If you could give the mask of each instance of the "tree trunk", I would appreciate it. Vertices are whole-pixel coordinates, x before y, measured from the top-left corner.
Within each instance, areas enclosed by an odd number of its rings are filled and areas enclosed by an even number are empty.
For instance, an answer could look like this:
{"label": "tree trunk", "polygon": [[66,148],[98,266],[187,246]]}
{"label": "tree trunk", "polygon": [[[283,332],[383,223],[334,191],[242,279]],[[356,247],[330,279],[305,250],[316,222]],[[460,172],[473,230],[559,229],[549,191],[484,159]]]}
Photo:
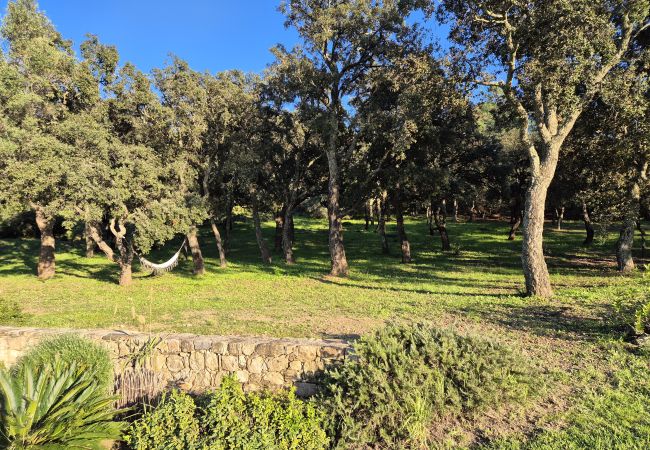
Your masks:
{"label": "tree trunk", "polygon": [[472,205],[470,209],[470,215],[469,222],[475,222],[477,217],[477,211],[475,206],[475,202],[472,202]]}
{"label": "tree trunk", "polygon": [[635,269],[635,265],[632,254],[634,236],[634,232],[636,225],[636,219],[628,216],[624,221],[617,244],[617,248],[616,253],[618,270],[622,272],[629,272]]}
{"label": "tree trunk", "polygon": [[94,258],[95,242],[90,234],[90,225],[87,221],[84,226],[85,251],[86,258]]}
{"label": "tree trunk", "polygon": [[372,215],[371,208],[371,204],[370,200],[367,200],[364,204],[364,206],[365,226],[364,227],[365,231],[368,231],[370,227],[370,223]]}
{"label": "tree trunk", "polygon": [[548,187],[553,176],[537,174],[532,176],[530,185],[527,191],[523,221],[522,263],[526,284],[527,295],[538,296],[547,298],[553,295],[548,269],[544,258],[543,249],[544,215],[545,204]]}
{"label": "tree trunk", "polygon": [[204,260],[202,254],[199,243],[197,235],[197,226],[191,226],[187,234],[188,245],[191,251],[194,266],[193,273],[196,275],[201,275],[205,274]]}
{"label": "tree trunk", "polygon": [[382,254],[389,254],[389,249],[388,240],[386,234],[386,219],[387,199],[387,195],[386,191],[383,191],[380,198],[377,201],[378,220],[377,231],[381,240]]}
{"label": "tree trunk", "polygon": [[114,250],[110,246],[110,245],[103,240],[102,233],[98,227],[96,223],[88,221],[86,224],[87,235],[92,239],[97,246],[105,255],[109,261],[114,262],[118,262],[115,256]]}
{"label": "tree trunk", "polygon": [[513,199],[511,205],[511,221],[510,219],[511,228],[508,236],[508,240],[514,240],[517,232],[521,224],[522,220],[522,210],[521,199],[520,195],[516,195]]}
{"label": "tree trunk", "polygon": [[285,262],[290,265],[295,264],[295,259],[293,251],[294,233],[292,230],[293,228],[293,221],[292,202],[285,209],[285,215],[283,220],[282,237],[282,248],[284,256]]}
{"label": "tree trunk", "polygon": [[639,219],[641,202],[641,193],[640,182],[647,180],[647,175],[649,164],[645,162],[639,166],[637,178],[631,183],[629,188],[627,205],[625,207],[623,224],[617,244],[617,249],[616,253],[617,257],[618,270],[622,272],[627,272],[632,271],[635,267],[632,254],[635,227]]}
{"label": "tree trunk", "polygon": [[[328,188],[328,210],[329,232],[328,238],[331,261],[331,268],[330,275],[337,277],[347,277],[349,272],[349,268],[344,248],[342,226],[340,214],[340,177],[337,154],[338,144],[338,117],[336,113],[337,105],[331,105],[332,109],[329,116],[329,133],[326,154],[328,162],[329,177]],[[333,98],[338,99],[338,93],[333,93]]]}
{"label": "tree trunk", "polygon": [[40,246],[39,259],[37,267],[37,275],[40,280],[46,280],[52,278],[55,274],[55,239],[53,231],[54,225],[54,218],[46,215],[42,208],[38,207],[35,209],[36,217],[36,223],[40,233]]}
{"label": "tree trunk", "polygon": [[397,232],[401,243],[402,263],[408,264],[412,262],[410,248],[410,244],[405,230],[403,213],[401,199],[401,195],[399,186],[394,193],[393,199],[395,211]]}
{"label": "tree trunk", "polygon": [[441,245],[442,251],[450,251],[451,249],[448,233],[446,227],[446,218],[445,209],[441,205],[434,214],[434,218],[437,229],[440,235],[441,241]]}
{"label": "tree trunk", "polygon": [[594,228],[592,223],[590,217],[588,209],[586,202],[582,201],[582,216],[585,227],[586,233],[586,237],[582,245],[588,247],[593,244],[594,236]]}
{"label": "tree trunk", "polygon": [[261,222],[260,224],[258,201],[254,193],[253,195],[252,204],[252,211],[256,240],[260,251],[262,262],[265,264],[270,264],[272,261],[272,259],[265,240],[262,233]]}
{"label": "tree trunk", "polygon": [[130,237],[123,245],[123,249],[120,256],[120,273],[119,286],[130,286],[132,283],[132,264],[134,255],[133,242]]}
{"label": "tree trunk", "polygon": [[282,241],[284,222],[284,215],[285,207],[275,213],[275,220],[276,228],[275,226],[274,245],[274,251],[279,253],[282,249]]}
{"label": "tree trunk", "polygon": [[434,216],[433,201],[432,199],[430,206],[428,206],[426,212],[427,218],[427,222],[430,236],[434,236]]}
{"label": "tree trunk", "polygon": [[565,211],[565,207],[563,206],[558,209],[558,208],[555,209],[556,217],[556,227],[557,231],[561,231],[562,229],[562,224],[564,216]]}
{"label": "tree trunk", "polygon": [[130,262],[125,262],[120,264],[120,271],[119,286],[130,286],[132,283],[132,257]]}
{"label": "tree trunk", "polygon": [[111,231],[115,237],[115,241],[119,252],[119,257],[117,261],[120,267],[119,286],[128,286],[132,284],[132,265],[134,253],[132,234],[122,220],[118,221],[117,226],[115,219],[112,219],[110,226]]}
{"label": "tree trunk", "polygon": [[511,220],[511,227],[508,236],[508,240],[515,240],[516,236],[516,234],[520,226],[522,221],[521,216],[521,212],[519,215]]}
{"label": "tree trunk", "polygon": [[216,220],[213,218],[210,219],[211,226],[215,239],[219,255],[220,261],[220,267],[225,268],[227,264],[226,256],[220,231],[219,231]]}
{"label": "tree trunk", "polygon": [[454,198],[453,201],[453,220],[456,224],[458,221],[458,202],[456,198]]}

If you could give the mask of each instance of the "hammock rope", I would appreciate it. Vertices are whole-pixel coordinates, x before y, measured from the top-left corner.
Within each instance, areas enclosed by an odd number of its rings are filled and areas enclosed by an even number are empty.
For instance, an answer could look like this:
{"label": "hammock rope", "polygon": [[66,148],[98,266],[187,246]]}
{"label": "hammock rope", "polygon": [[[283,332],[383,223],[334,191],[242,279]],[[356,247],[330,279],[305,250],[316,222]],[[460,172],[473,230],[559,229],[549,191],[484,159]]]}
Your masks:
{"label": "hammock rope", "polygon": [[184,239],[180,247],[176,253],[167,261],[163,263],[159,264],[154,263],[150,261],[145,258],[140,253],[134,252],[139,259],[141,265],[146,269],[151,271],[153,275],[159,275],[163,273],[170,272],[178,265],[180,256],[182,252],[185,248],[187,243],[187,239]]}

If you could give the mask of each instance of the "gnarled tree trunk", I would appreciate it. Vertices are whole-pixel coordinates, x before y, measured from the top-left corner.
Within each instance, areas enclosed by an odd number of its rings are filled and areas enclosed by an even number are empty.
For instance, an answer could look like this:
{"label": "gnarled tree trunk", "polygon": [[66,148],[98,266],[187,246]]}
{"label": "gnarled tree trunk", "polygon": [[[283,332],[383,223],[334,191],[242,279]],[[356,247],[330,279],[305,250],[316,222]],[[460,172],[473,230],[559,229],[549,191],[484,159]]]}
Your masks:
{"label": "gnarled tree trunk", "polygon": [[458,202],[456,198],[454,198],[453,201],[453,208],[452,212],[453,216],[453,220],[456,224],[458,221]]}
{"label": "gnarled tree trunk", "polygon": [[187,236],[188,245],[190,249],[192,256],[194,266],[193,273],[196,275],[201,275],[205,274],[205,270],[204,261],[200,247],[197,234],[197,226],[191,226],[186,236]]}
{"label": "gnarled tree trunk", "polygon": [[109,261],[114,262],[118,262],[115,256],[114,250],[110,246],[110,245],[103,240],[102,233],[100,229],[96,223],[91,221],[86,221],[86,228],[88,235],[94,242],[97,246],[105,255]]}
{"label": "gnarled tree trunk", "polygon": [[635,228],[640,215],[641,193],[640,182],[647,180],[647,174],[649,166],[649,162],[645,162],[639,166],[636,179],[631,182],[628,193],[628,200],[625,207],[623,224],[621,229],[616,251],[618,271],[627,272],[634,270],[635,266],[632,254]]}
{"label": "gnarled tree trunk", "polygon": [[593,243],[595,231],[590,217],[587,205],[584,200],[582,203],[582,216],[585,228],[586,234],[585,240],[584,240],[582,245],[588,247],[592,245]]}
{"label": "gnarled tree trunk", "polygon": [[544,214],[547,191],[553,175],[538,174],[533,176],[527,192],[523,220],[522,264],[525,278],[527,294],[547,298],[553,295],[549,274],[543,251]]}
{"label": "gnarled tree trunk", "polygon": [[634,236],[634,232],[636,224],[636,218],[629,217],[625,219],[621,228],[619,239],[618,238],[616,253],[618,270],[622,272],[628,272],[634,270],[635,266],[632,254]]}
{"label": "gnarled tree trunk", "polygon": [[213,218],[211,218],[210,221],[211,226],[215,239],[220,260],[220,267],[225,268],[227,264],[226,256],[224,247],[220,232],[216,220]]}
{"label": "gnarled tree trunk", "polygon": [[39,258],[37,268],[38,279],[45,280],[52,278],[55,274],[55,239],[53,231],[55,222],[54,218],[46,214],[40,206],[35,208],[37,226],[40,232],[40,245]]}
{"label": "gnarled tree trunk", "polygon": [[120,273],[119,282],[120,286],[128,286],[132,284],[132,264],[134,255],[133,240],[132,232],[125,226],[122,220],[118,221],[116,225],[116,219],[112,219],[110,223],[110,229],[115,237],[115,241],[119,252],[119,256],[116,260],[120,267]]}
{"label": "gnarled tree trunk", "polygon": [[394,193],[393,198],[396,220],[397,231],[401,246],[402,262],[406,264],[412,262],[410,248],[410,244],[405,230],[403,213],[402,206],[401,193],[398,186]]}
{"label": "gnarled tree trunk", "polygon": [[260,251],[262,262],[265,264],[270,264],[272,261],[272,259],[265,240],[262,233],[261,222],[260,223],[258,201],[255,193],[253,193],[252,200],[252,211],[256,240]]}
{"label": "gnarled tree trunk", "polygon": [[274,251],[279,252],[282,250],[282,239],[284,223],[285,209],[284,207],[275,213],[275,220],[276,228],[275,226],[274,245]]}

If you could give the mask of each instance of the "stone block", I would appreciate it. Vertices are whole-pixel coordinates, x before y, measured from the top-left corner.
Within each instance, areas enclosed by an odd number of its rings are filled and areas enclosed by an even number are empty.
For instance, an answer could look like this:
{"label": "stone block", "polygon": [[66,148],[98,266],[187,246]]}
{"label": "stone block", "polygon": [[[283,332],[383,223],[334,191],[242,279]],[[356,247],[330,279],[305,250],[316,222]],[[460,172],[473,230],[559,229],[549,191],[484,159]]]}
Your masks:
{"label": "stone block", "polygon": [[219,356],[214,353],[210,352],[206,352],[205,357],[205,366],[208,370],[213,371],[218,371],[219,369]]}
{"label": "stone block", "polygon": [[190,354],[189,361],[189,365],[191,369],[197,371],[201,371],[205,369],[205,358],[204,353],[195,351]]}
{"label": "stone block", "polygon": [[298,345],[294,350],[293,354],[295,354],[299,360],[304,361],[311,361],[315,360],[319,353],[320,347],[316,345]]}
{"label": "stone block", "polygon": [[273,386],[279,386],[284,385],[285,381],[283,375],[277,372],[267,372],[267,373],[263,375],[263,381]]}
{"label": "stone block", "polygon": [[260,374],[266,369],[266,365],[263,358],[260,356],[253,356],[248,360],[247,367],[248,371],[252,374]]}
{"label": "stone block", "polygon": [[281,355],[274,357],[266,359],[266,364],[269,371],[274,372],[280,372],[288,368],[289,363],[287,355]]}
{"label": "stone block", "polygon": [[178,355],[169,355],[167,358],[166,363],[168,370],[172,373],[177,373],[179,372],[185,367],[184,362],[182,357]]}
{"label": "stone block", "polygon": [[221,358],[221,368],[226,371],[233,372],[239,369],[239,363],[238,358],[237,356],[229,355],[223,355]]}

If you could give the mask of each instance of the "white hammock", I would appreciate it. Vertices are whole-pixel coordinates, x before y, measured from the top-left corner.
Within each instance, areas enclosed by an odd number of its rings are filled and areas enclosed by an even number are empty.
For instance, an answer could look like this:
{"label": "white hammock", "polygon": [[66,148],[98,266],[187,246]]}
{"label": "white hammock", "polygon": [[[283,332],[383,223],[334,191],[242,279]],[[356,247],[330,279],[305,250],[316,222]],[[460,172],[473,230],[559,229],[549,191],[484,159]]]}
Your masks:
{"label": "white hammock", "polygon": [[139,259],[142,266],[146,269],[151,270],[153,275],[157,275],[168,272],[174,269],[178,264],[180,255],[184,248],[186,244],[186,240],[184,240],[177,252],[167,261],[163,263],[159,264],[154,263],[149,261],[141,255],[136,253]]}

